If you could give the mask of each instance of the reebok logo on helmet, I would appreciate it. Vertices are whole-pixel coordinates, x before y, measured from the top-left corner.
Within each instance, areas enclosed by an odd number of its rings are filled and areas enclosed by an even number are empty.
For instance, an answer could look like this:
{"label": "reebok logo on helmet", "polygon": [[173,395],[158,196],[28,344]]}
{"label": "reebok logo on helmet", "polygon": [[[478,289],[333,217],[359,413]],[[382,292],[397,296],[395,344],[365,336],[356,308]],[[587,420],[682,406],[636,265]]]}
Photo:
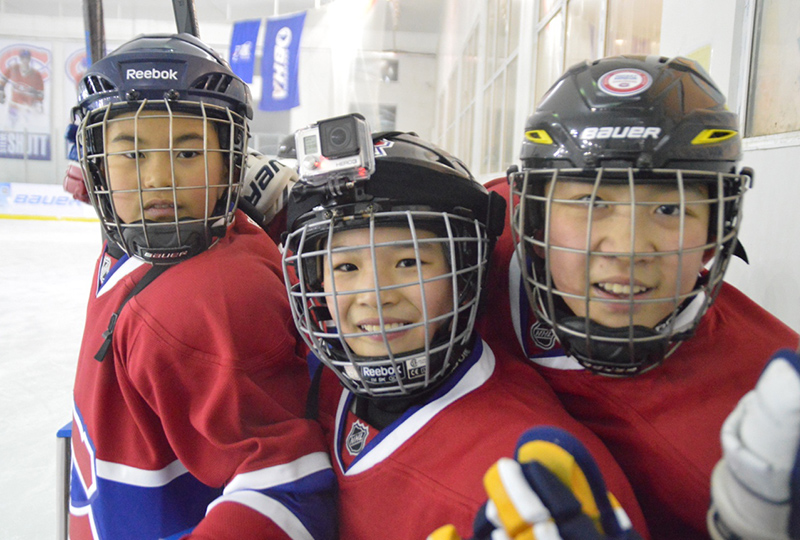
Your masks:
{"label": "reebok logo on helmet", "polygon": [[132,79],[139,80],[163,80],[178,81],[178,71],[172,68],[166,69],[144,69],[146,70],[131,68],[127,68],[125,72],[125,77],[128,81]]}

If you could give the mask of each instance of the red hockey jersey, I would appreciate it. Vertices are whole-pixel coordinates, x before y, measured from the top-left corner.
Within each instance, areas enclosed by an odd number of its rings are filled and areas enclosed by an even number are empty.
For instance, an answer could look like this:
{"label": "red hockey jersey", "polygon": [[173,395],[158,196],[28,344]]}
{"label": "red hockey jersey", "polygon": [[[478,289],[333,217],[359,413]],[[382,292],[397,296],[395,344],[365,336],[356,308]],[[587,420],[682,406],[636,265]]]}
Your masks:
{"label": "red hockey jersey", "polygon": [[[532,313],[521,280],[508,227],[496,246],[487,289],[492,318],[478,321],[478,327],[488,344],[516,342],[519,358],[530,358],[572,415],[597,434],[612,453],[631,481],[648,523],[651,536],[656,539],[688,539],[708,538],[705,522],[710,500],[710,477],[712,469],[721,456],[720,431],[723,422],[740,398],[755,385],[763,367],[775,351],[783,347],[797,348],[798,335],[729,284],[724,284],[716,300],[702,320],[694,336],[682,345],[660,366],[635,378],[619,379],[595,375],[583,369],[574,359],[565,357],[550,328],[538,323]],[[491,181],[487,186],[508,199],[509,191],[506,178]]]}
{"label": "red hockey jersey", "polygon": [[481,340],[471,354],[433,395],[420,405],[413,407],[387,427],[379,431],[352,413],[353,394],[343,388],[331,370],[324,368],[320,394],[320,418],[330,444],[339,486],[340,538],[361,540],[388,538],[394,540],[421,540],[440,526],[452,523],[465,538],[471,536],[473,520],[479,508],[487,499],[481,480],[489,467],[501,457],[512,457],[518,437],[528,428],[538,425],[558,426],[570,431],[588,446],[604,474],[609,488],[621,502],[635,525],[643,530],[643,519],[628,482],[609,453],[592,433],[568,416],[552,392],[534,370],[523,363],[495,354]]}
{"label": "red hockey jersey", "polygon": [[0,87],[5,87],[9,83],[12,90],[11,94],[10,103],[19,105],[30,106],[43,102],[44,94],[44,84],[42,76],[36,69],[30,68],[27,72],[23,74],[19,64],[15,64],[10,67],[6,73],[0,72]]}
{"label": "red hockey jersey", "polygon": [[108,268],[109,257],[100,257],[88,305],[87,321],[75,380],[70,535],[72,539],[148,539],[190,537],[210,539],[300,538],[335,539],[335,479],[319,424],[302,418],[308,381],[304,360],[297,355],[294,328],[281,276],[279,251],[264,232],[239,212],[227,235],[209,250],[167,269],[126,304],[117,320],[110,352],[102,362],[95,359],[110,318],[150,266],[127,256]]}

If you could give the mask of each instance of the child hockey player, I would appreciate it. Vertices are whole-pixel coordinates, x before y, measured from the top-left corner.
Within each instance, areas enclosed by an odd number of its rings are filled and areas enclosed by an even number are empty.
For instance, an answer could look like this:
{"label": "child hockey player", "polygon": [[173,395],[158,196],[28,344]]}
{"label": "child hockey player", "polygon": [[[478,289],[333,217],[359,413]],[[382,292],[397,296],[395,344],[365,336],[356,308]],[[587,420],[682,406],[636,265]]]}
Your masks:
{"label": "child hockey player", "polygon": [[335,538],[335,480],[319,425],[302,417],[308,383],[280,273],[279,251],[267,234],[236,208],[244,168],[251,104],[250,92],[219,55],[189,34],[139,36],[91,66],[81,82],[78,110],[81,121],[77,141],[87,191],[108,240],[98,262],[92,285],[74,391],[70,538],[79,539],[241,538]]}
{"label": "child hockey player", "polygon": [[625,477],[596,438],[569,417],[536,372],[527,365],[506,356],[503,348],[492,351],[472,328],[481,302],[491,248],[503,225],[505,206],[501,198],[486,192],[459,160],[411,133],[374,134],[374,171],[319,181],[302,177],[288,201],[288,228],[283,264],[295,322],[313,354],[309,357],[315,377],[310,402],[325,429],[339,483],[340,534],[344,538],[421,539],[442,524],[453,523],[459,531],[469,531],[476,511],[486,498],[480,480],[488,466],[511,451],[519,435],[533,424],[557,425],[576,434],[592,450],[610,485],[637,526],[644,527]]}
{"label": "child hockey player", "polygon": [[741,153],[737,116],[726,109],[724,97],[698,64],[682,58],[620,56],[575,65],[556,82],[527,123],[521,158],[523,170],[488,186],[511,201],[511,230],[498,241],[489,288],[490,310],[478,326],[491,346],[517,341],[572,414],[603,440],[631,481],[654,538],[708,538],[706,523],[712,469],[721,457],[719,429],[740,398],[755,385],[767,359],[781,347],[797,348],[798,335],[722,280],[731,256],[744,254],[736,238],[741,222],[742,198],[751,181],[750,171],[736,172]]}

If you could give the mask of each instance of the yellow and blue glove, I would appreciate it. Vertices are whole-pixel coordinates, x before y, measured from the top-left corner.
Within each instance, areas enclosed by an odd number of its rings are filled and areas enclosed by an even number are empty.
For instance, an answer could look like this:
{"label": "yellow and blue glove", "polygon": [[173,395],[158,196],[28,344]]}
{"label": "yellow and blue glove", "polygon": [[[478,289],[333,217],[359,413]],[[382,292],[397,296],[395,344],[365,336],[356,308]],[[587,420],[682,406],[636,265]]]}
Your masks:
{"label": "yellow and blue glove", "polygon": [[[607,491],[601,472],[588,450],[573,436],[561,429],[552,427],[536,427],[524,433],[517,444],[515,459],[502,458],[491,467],[483,478],[489,501],[478,511],[473,527],[473,540],[641,540],[640,536],[633,530],[630,520],[615,497]],[[462,540],[453,526],[448,525],[435,531],[427,540]]]}

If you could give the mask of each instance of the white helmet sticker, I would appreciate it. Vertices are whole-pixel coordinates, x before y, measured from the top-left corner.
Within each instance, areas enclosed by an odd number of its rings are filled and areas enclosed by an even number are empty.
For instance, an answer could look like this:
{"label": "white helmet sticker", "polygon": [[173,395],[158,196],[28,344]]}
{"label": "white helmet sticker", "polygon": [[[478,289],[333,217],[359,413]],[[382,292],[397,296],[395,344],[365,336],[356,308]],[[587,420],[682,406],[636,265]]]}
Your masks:
{"label": "white helmet sticker", "polygon": [[640,94],[649,88],[652,83],[652,78],[647,72],[637,69],[626,68],[611,71],[603,75],[599,81],[599,86],[600,90],[609,95],[620,97],[628,97]]}

